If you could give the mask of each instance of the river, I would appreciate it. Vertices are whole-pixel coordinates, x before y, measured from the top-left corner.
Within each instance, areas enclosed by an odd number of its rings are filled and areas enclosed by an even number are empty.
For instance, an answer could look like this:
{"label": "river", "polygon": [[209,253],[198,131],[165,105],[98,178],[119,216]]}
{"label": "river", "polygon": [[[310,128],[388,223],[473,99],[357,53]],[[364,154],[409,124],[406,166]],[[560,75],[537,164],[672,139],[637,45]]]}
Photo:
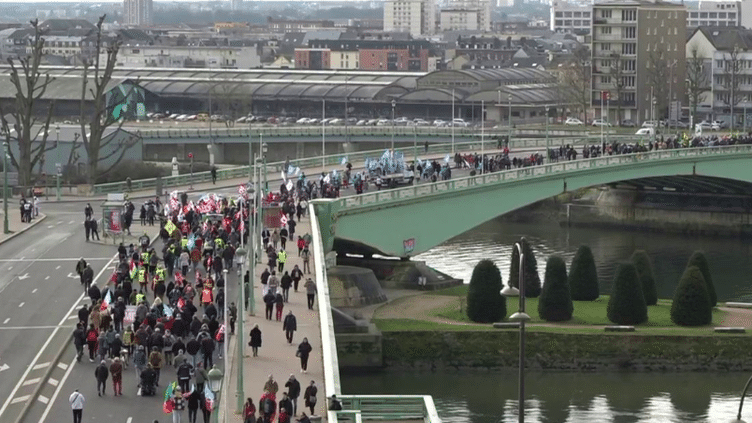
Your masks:
{"label": "river", "polygon": [[[703,250],[708,258],[719,301],[752,301],[752,241],[733,238],[715,238],[615,229],[561,227],[554,222],[516,223],[497,218],[456,237],[416,258],[441,271],[469,282],[474,265],[482,258],[493,259],[501,269],[503,281],[507,282],[512,245],[524,235],[534,248],[542,281],[547,256],[560,255],[569,263],[581,244],[590,245],[596,261],[602,293],[609,293],[618,262],[629,258],[635,249],[645,249],[652,259],[659,297],[670,299],[690,255],[696,250]],[[708,422],[729,421],[736,416],[740,393],[749,374],[663,373],[586,373],[530,372],[527,377],[526,414],[528,422]],[[433,394],[441,418],[448,422],[492,423],[517,421],[517,372],[425,374],[392,373],[342,376],[343,393]],[[752,405],[748,406],[747,421],[752,421]]]}

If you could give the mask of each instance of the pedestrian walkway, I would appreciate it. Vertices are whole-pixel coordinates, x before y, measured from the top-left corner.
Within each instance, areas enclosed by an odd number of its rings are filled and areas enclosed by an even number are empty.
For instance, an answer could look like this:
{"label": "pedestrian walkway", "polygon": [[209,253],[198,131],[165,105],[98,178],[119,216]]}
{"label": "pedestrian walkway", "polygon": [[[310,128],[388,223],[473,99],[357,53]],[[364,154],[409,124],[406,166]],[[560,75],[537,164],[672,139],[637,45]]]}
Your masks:
{"label": "pedestrian walkway", "polygon": [[9,203],[8,224],[9,233],[5,234],[2,229],[4,217],[3,209],[0,206],[0,243],[5,242],[18,235],[30,229],[41,222],[46,219],[46,215],[41,213],[29,223],[22,222],[19,210],[15,207],[10,207],[15,203],[11,202]]}
{"label": "pedestrian walkway", "polygon": [[[307,278],[315,279],[313,274],[305,274],[296,292],[291,287],[289,297],[289,303],[284,303],[283,318],[291,310],[296,317],[297,327],[292,344],[288,344],[282,326],[282,321],[266,320],[260,275],[267,266],[264,258],[264,264],[257,264],[254,280],[255,317],[243,312],[244,320],[243,395],[247,398],[251,398],[258,409],[265,382],[271,374],[280,387],[276,397],[278,404],[283,392],[288,392],[285,384],[292,374],[301,385],[300,396],[297,401],[296,413],[298,418],[303,411],[310,417],[310,410],[304,407],[303,393],[313,380],[319,391],[313,415],[320,416],[326,421],[326,415],[323,411],[326,404],[322,355],[322,342],[317,303],[315,300],[313,311],[307,308],[306,289],[302,286]],[[235,414],[237,399],[237,336],[230,337],[228,363],[230,375],[225,380],[228,385],[223,388],[224,395],[221,399],[219,421],[223,421],[223,412],[229,412],[227,422],[240,422],[242,416]],[[313,348],[310,355],[307,373],[301,371],[300,359],[296,357],[297,345],[306,337]],[[298,256],[295,241],[287,241],[286,251],[288,255],[284,270],[290,272],[296,264],[303,270],[303,260]],[[258,357],[252,357],[251,349],[248,345],[250,331],[257,323],[262,333],[262,343]],[[296,227],[296,235],[311,234],[310,218],[305,215]],[[243,308],[238,307],[239,318]],[[311,259],[311,271],[315,267]]]}

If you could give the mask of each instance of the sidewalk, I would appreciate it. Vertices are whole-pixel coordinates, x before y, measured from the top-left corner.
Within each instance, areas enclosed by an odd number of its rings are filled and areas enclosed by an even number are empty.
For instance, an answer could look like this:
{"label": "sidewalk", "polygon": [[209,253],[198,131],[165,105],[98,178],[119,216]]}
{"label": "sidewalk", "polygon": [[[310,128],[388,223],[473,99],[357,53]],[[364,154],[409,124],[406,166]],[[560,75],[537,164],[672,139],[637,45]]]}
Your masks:
{"label": "sidewalk", "polygon": [[4,217],[3,208],[0,206],[0,244],[1,244],[19,235],[45,220],[47,215],[41,213],[29,223],[21,222],[20,212],[18,208],[18,203],[9,200],[8,209],[8,223],[9,233],[7,234],[3,233],[2,229]]}
{"label": "sidewalk", "polygon": [[[267,266],[263,264],[257,264],[254,279],[255,316],[249,316],[238,307],[238,319],[245,317],[243,335],[244,350],[243,367],[243,402],[250,397],[258,410],[260,397],[263,393],[263,387],[269,376],[273,375],[279,386],[277,403],[287,389],[284,385],[292,374],[301,385],[301,392],[297,402],[296,415],[304,411],[310,418],[310,410],[304,408],[303,394],[312,381],[315,381],[318,391],[314,416],[321,416],[324,421],[327,415],[323,411],[327,403],[325,395],[321,331],[319,325],[317,300],[312,311],[307,308],[307,298],[303,285],[306,278],[310,277],[315,281],[313,273],[305,274],[296,292],[291,287],[288,302],[284,306],[283,319],[291,309],[296,318],[297,327],[292,344],[288,344],[280,321],[265,319],[265,306],[263,302],[260,275]],[[242,422],[242,415],[235,414],[237,405],[237,344],[238,336],[232,336],[228,346],[229,355],[228,359],[229,375],[226,379],[222,397],[220,401],[219,421],[223,422],[224,413],[228,413],[226,422]],[[309,360],[307,373],[301,373],[300,360],[295,355],[298,344],[306,337],[313,348]],[[297,256],[297,247],[295,241],[288,241],[286,248],[288,255],[284,270],[290,272],[296,264],[303,270],[303,260]],[[262,345],[259,349],[259,357],[252,357],[251,349],[248,345],[250,329],[257,323],[262,333]],[[310,221],[308,217],[303,217],[296,227],[296,236],[311,233]],[[228,297],[229,301],[238,301]],[[314,265],[311,261],[311,270]]]}

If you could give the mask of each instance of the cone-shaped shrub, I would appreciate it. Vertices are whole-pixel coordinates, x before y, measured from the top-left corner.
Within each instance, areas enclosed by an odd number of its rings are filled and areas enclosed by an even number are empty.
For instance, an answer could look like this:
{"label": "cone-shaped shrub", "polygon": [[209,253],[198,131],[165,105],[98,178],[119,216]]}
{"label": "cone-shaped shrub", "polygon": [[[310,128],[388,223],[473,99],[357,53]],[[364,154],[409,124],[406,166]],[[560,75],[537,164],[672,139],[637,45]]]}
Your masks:
{"label": "cone-shaped shrub", "polygon": [[587,246],[583,245],[579,248],[571,263],[569,277],[569,282],[572,299],[576,301],[591,301],[596,300],[599,296],[599,284],[596,266],[594,260],[591,249]]}
{"label": "cone-shaped shrub", "polygon": [[563,259],[558,256],[552,256],[547,259],[544,282],[538,305],[538,312],[540,317],[547,321],[566,321],[572,319],[573,305],[566,270],[566,265]]}
{"label": "cone-shaped shrub", "polygon": [[710,324],[712,320],[712,308],[706,286],[701,270],[696,266],[690,266],[684,272],[676,289],[670,313],[672,322],[678,325],[685,326],[700,326]]}
{"label": "cone-shaped shrub", "polygon": [[711,307],[715,307],[717,304],[717,296],[712,277],[709,269],[709,265],[704,253],[700,251],[696,251],[690,258],[686,267],[687,268],[694,266],[698,267],[702,274],[706,287],[710,301]]}
{"label": "cone-shaped shrub", "polygon": [[502,278],[499,269],[493,261],[485,259],[479,262],[475,267],[472,274],[468,290],[467,299],[467,315],[471,321],[481,323],[497,322],[503,320],[506,315],[506,300],[500,293],[502,286]]}
{"label": "cone-shaped shrub", "polygon": [[637,271],[640,280],[645,301],[648,306],[657,304],[657,290],[653,274],[652,265],[648,255],[644,250],[636,250],[631,257],[631,261],[634,265]]}
{"label": "cone-shaped shrub", "polygon": [[[522,248],[524,256],[524,270],[525,292],[525,297],[536,298],[540,296],[541,290],[541,283],[537,268],[537,261],[533,251],[529,243],[526,240],[522,242]],[[518,289],[519,273],[519,254],[517,248],[513,248],[510,269],[510,274],[509,285]]]}
{"label": "cone-shaped shrub", "polygon": [[612,293],[607,308],[607,317],[612,322],[621,325],[633,325],[642,323],[648,320],[647,309],[639,277],[634,265],[630,263],[624,263],[619,265],[616,274]]}

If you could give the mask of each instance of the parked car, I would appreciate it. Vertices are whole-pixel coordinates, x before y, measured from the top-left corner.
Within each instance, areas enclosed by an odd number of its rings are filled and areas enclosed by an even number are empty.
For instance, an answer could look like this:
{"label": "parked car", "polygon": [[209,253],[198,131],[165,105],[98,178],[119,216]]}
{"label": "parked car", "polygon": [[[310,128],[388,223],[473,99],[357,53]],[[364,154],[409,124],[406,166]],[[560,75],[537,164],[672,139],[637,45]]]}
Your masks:
{"label": "parked car", "polygon": [[612,126],[610,123],[603,119],[596,119],[592,122],[592,126],[599,126],[606,127],[610,127]]}
{"label": "parked car", "polygon": [[195,115],[191,115],[187,116],[185,120],[188,121],[193,121],[197,119],[197,115],[193,114]]}
{"label": "parked car", "polygon": [[363,119],[359,119],[355,124],[355,126],[366,126],[368,122],[368,120]]}
{"label": "parked car", "polygon": [[366,121],[366,126],[374,126],[378,124],[379,119],[370,119]]}
{"label": "parked car", "polygon": [[391,121],[388,119],[379,119],[376,124],[376,126],[387,126],[391,125]]}
{"label": "parked car", "polygon": [[306,117],[304,117],[299,119],[294,123],[298,124],[302,124],[301,125],[305,124],[309,124],[310,123],[310,119]]}
{"label": "parked car", "polygon": [[630,119],[626,119],[622,121],[620,126],[625,127],[635,127],[636,125],[636,123]]}
{"label": "parked car", "polygon": [[641,128],[634,134],[636,135],[651,136],[655,134],[655,128],[651,127],[647,127],[645,128]]}
{"label": "parked car", "polygon": [[659,127],[659,122],[657,121],[644,121],[641,126],[643,128],[655,128]]}
{"label": "parked car", "polygon": [[356,125],[359,119],[352,117],[345,119],[345,123],[348,125]]}
{"label": "parked car", "polygon": [[566,125],[573,126],[583,126],[584,124],[582,121],[576,118],[568,117],[570,118],[567,118],[564,124]]}
{"label": "parked car", "polygon": [[328,123],[328,125],[333,125],[331,126],[338,125],[342,125],[344,124],[344,120],[339,118],[332,118]]}
{"label": "parked car", "polygon": [[316,125],[320,124],[320,120],[317,118],[310,118],[307,123],[309,125]]}
{"label": "parked car", "polygon": [[433,126],[438,127],[444,127],[448,126],[448,123],[445,121],[441,119],[437,119],[433,121]]}
{"label": "parked car", "polygon": [[397,126],[405,126],[408,124],[409,120],[407,117],[399,117],[394,120],[394,125]]}
{"label": "parked car", "polygon": [[670,120],[666,122],[666,126],[669,127],[681,129],[685,129],[689,127],[688,123],[681,121]]}
{"label": "parked car", "polygon": [[461,118],[454,118],[452,122],[452,126],[459,127],[466,127],[470,126],[469,123],[468,123]]}
{"label": "parked car", "polygon": [[723,129],[728,127],[728,125],[725,121],[721,120],[715,120],[717,121],[713,121],[711,125],[711,129],[716,130],[718,130]]}
{"label": "parked car", "polygon": [[430,124],[426,120],[418,118],[416,118],[411,122],[409,123],[413,126],[429,126]]}

